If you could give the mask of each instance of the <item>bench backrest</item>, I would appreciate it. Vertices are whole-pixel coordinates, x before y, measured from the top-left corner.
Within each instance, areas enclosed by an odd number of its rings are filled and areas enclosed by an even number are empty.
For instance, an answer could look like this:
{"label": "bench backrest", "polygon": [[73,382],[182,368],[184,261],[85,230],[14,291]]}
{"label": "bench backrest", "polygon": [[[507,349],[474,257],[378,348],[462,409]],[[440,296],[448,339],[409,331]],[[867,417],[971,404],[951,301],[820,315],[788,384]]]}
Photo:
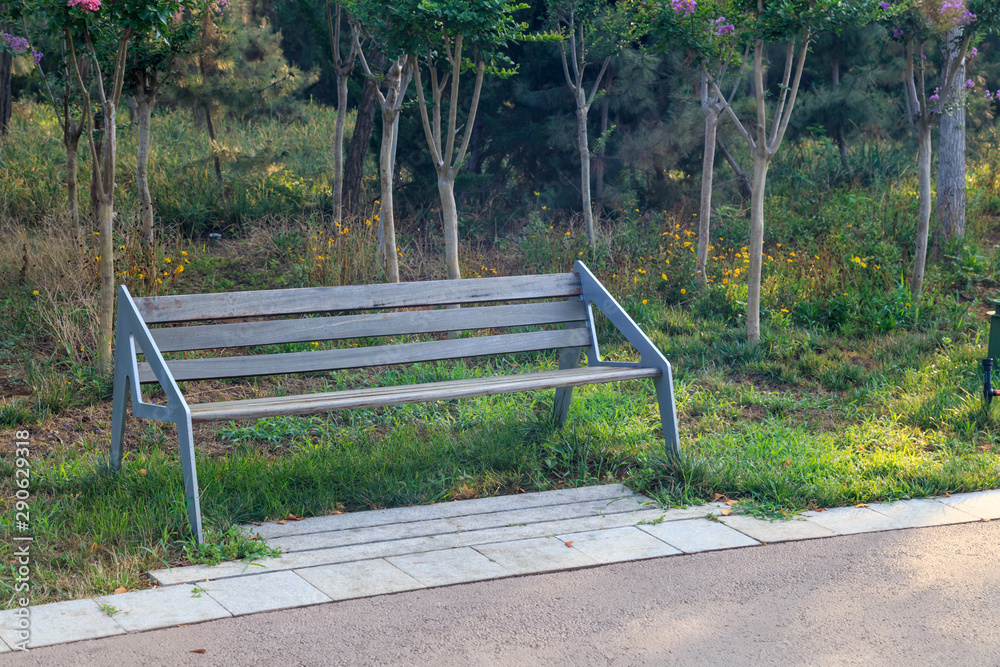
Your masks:
{"label": "bench backrest", "polygon": [[[174,325],[149,330],[161,353],[304,342],[325,341],[565,324],[566,328],[432,341],[250,356],[231,356],[169,361],[170,371],[176,381],[332,370],[586,346],[592,341],[589,330],[579,324],[587,321],[587,306],[578,297],[582,292],[580,276],[572,273],[545,275],[312,288],[135,298],[136,309],[147,325]],[[295,318],[203,324],[205,320],[221,320],[299,315]],[[146,363],[139,364],[139,382],[157,381]],[[461,305],[466,307],[426,310],[433,306]],[[322,313],[348,313],[321,317],[301,317]]]}

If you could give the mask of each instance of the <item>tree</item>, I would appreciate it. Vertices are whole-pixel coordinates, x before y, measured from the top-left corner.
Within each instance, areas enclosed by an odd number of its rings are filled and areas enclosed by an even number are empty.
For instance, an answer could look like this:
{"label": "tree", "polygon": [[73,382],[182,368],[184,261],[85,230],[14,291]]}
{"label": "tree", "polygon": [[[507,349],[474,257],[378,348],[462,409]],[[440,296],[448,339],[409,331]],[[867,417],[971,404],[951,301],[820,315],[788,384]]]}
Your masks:
{"label": "tree", "polygon": [[[487,71],[504,77],[514,71],[502,68],[509,61],[502,52],[509,41],[521,38],[525,26],[515,21],[512,14],[528,6],[505,0],[455,0],[447,3],[425,0],[403,0],[392,2],[360,0],[351,6],[352,12],[372,34],[384,41],[388,60],[409,57],[414,74],[421,121],[436,173],[445,242],[445,261],[448,279],[461,278],[458,257],[458,214],[454,190],[455,178],[466,156],[476,116],[484,76]],[[470,70],[476,74],[465,118],[460,118],[461,74]],[[429,76],[429,91],[431,100],[428,104],[422,72],[425,68]],[[447,119],[442,119],[445,101],[447,105]]]}
{"label": "tree", "polygon": [[[682,41],[698,60],[703,77],[746,143],[753,159],[753,179],[751,187],[751,206],[747,311],[747,339],[752,346],[760,342],[760,308],[765,220],[764,205],[767,171],[783,140],[795,107],[805,62],[811,41],[817,32],[865,22],[876,6],[871,0],[758,0],[749,7],[743,2],[723,0],[698,3],[694,0],[671,0],[670,5],[662,8],[660,24]],[[708,68],[714,50],[727,34],[732,40],[745,33],[751,41],[753,93],[756,113],[753,122],[744,122],[737,114]],[[779,84],[770,127],[768,121],[768,101],[772,96],[764,81],[766,45],[770,42],[785,42],[784,71]],[[725,36],[712,27],[725,25]]]}
{"label": "tree", "polygon": [[[965,131],[966,109],[965,99],[968,88],[964,84],[955,86],[949,103],[940,119],[939,146],[939,166],[938,170],[936,212],[940,233],[947,239],[965,236],[966,170],[966,138]],[[946,72],[958,54],[958,49],[964,39],[962,27],[955,27],[948,32],[941,46],[942,66]],[[964,60],[959,63],[955,81],[966,81],[966,64]]]}
{"label": "tree", "polygon": [[[113,199],[116,182],[116,115],[126,74],[128,50],[133,39],[156,31],[157,26],[165,24],[180,9],[177,0],[117,0],[103,7],[100,0],[34,0],[31,9],[44,16],[49,29],[63,33],[67,41],[69,62],[81,96],[84,116],[87,123],[86,136],[90,148],[99,242],[100,302],[98,316],[98,367],[103,372],[111,371],[114,303],[115,297]],[[102,131],[100,155],[97,149],[91,87],[97,91]],[[84,78],[84,61],[89,61],[91,77],[89,81]],[[109,78],[104,78],[109,60],[111,65]],[[108,54],[108,61],[100,57],[99,52]]]}
{"label": "tree", "polygon": [[[992,1],[977,2],[973,12],[962,0],[921,0],[913,6],[893,17],[891,32],[893,39],[903,44],[905,56],[905,73],[904,77],[906,116],[918,144],[918,197],[919,205],[914,260],[910,286],[913,299],[919,302],[924,282],[931,210],[932,129],[940,116],[945,113],[950,99],[966,83],[958,78],[972,41],[997,24],[1000,10]],[[946,58],[940,71],[939,84],[928,96],[928,78],[933,72],[928,63],[924,47],[932,40],[943,40]]]}
{"label": "tree", "polygon": [[161,26],[156,33],[148,33],[137,38],[128,63],[127,83],[131,89],[137,108],[136,120],[138,139],[137,143],[136,180],[140,209],[141,237],[149,244],[153,243],[154,214],[149,187],[148,172],[151,135],[151,114],[161,87],[173,72],[178,60],[181,56],[192,52],[200,36],[200,24],[204,16],[210,9],[221,8],[226,0],[188,0],[182,11],[178,12],[166,26]]}
{"label": "tree", "polygon": [[348,92],[348,81],[353,70],[355,62],[360,51],[360,47],[357,35],[359,28],[356,22],[350,21],[351,33],[350,46],[346,58],[341,58],[341,45],[342,7],[338,2],[332,11],[330,1],[325,0],[331,52],[337,83],[337,112],[334,141],[334,163],[335,177],[333,197],[333,215],[335,223],[340,223],[342,218],[344,161],[343,149],[345,121],[347,112]]}
{"label": "tree", "polygon": [[589,244],[592,248],[597,241],[592,209],[590,164],[592,159],[588,139],[588,117],[589,111],[599,91],[610,61],[613,54],[605,53],[599,57],[600,69],[588,87],[585,80],[586,68],[595,61],[588,61],[588,44],[607,35],[600,32],[610,23],[611,8],[600,0],[550,0],[547,11],[559,32],[565,31],[559,45],[562,68],[566,84],[573,95],[577,128],[576,137],[580,160],[581,199],[585,233]]}
{"label": "tree", "polygon": [[[406,56],[398,56],[391,61],[385,75],[377,78],[373,73],[360,46],[358,35],[360,31],[354,30],[354,37],[365,74],[371,80],[373,93],[381,106],[382,134],[379,165],[381,191],[380,200],[379,226],[387,279],[391,282],[399,282],[399,272],[395,233],[393,194],[393,179],[395,167],[396,139],[398,131],[398,122],[407,89],[413,75],[412,60]],[[384,84],[385,92],[381,89]]]}

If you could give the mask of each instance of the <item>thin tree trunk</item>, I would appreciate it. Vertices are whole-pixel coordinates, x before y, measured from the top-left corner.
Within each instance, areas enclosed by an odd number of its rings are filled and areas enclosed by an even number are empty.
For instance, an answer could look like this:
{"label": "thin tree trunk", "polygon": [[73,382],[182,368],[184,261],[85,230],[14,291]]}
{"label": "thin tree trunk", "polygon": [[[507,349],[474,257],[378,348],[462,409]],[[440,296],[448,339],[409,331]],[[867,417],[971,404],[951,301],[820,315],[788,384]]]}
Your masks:
{"label": "thin tree trunk", "polygon": [[[965,237],[966,167],[966,138],[964,89],[959,82],[952,96],[952,102],[956,104],[951,112],[943,114],[940,119],[939,164],[937,187],[936,212],[941,234],[947,239]],[[946,62],[953,62],[958,54],[958,46],[962,38],[962,28],[956,28],[949,32],[943,49]],[[956,76],[958,82],[965,81],[965,65],[962,61]]]}
{"label": "thin tree trunk", "polygon": [[64,136],[64,144],[67,156],[67,174],[66,178],[67,194],[67,208],[69,220],[75,229],[79,224],[78,163],[78,147],[83,127],[76,119],[68,119]]}
{"label": "thin tree trunk", "polygon": [[150,244],[154,243],[154,214],[148,182],[148,171],[151,125],[151,112],[156,99],[150,94],[143,93],[136,97],[137,108],[138,138],[136,176],[140,207],[141,230],[142,236],[146,243]]}
{"label": "thin tree trunk", "polygon": [[748,342],[752,345],[757,345],[760,340],[760,310],[763,252],[764,218],[764,197],[769,159],[765,146],[759,146],[754,155],[754,167],[751,203],[750,241],[749,245],[750,263],[748,280],[747,325]]}
{"label": "thin tree trunk", "polygon": [[716,136],[716,146],[734,173],[738,186],[741,197],[745,200],[751,198],[752,194],[752,188],[750,176],[740,167],[732,154],[722,142],[721,138]]}
{"label": "thin tree trunk", "polygon": [[577,112],[578,146],[581,164],[581,192],[584,220],[585,233],[589,244],[592,248],[596,242],[593,214],[591,203],[590,174],[590,155],[588,142],[587,117],[589,109],[582,99],[584,94],[582,88],[577,91]]}
{"label": "thin tree trunk", "polygon": [[928,241],[929,225],[931,209],[931,166],[932,158],[931,127],[928,121],[921,119],[918,129],[918,160],[919,206],[917,236],[913,272],[911,280],[911,290],[914,301],[919,301],[922,290],[922,284],[924,279]]}
{"label": "thin tree trunk", "polygon": [[444,231],[445,249],[445,262],[448,279],[460,279],[461,277],[458,254],[458,223],[457,206],[454,193],[454,183],[449,174],[439,172],[437,185],[442,208],[441,212]]}
{"label": "thin tree trunk", "polygon": [[[370,140],[378,102],[374,82],[368,82],[359,103],[353,132],[348,148],[344,168],[343,184],[343,200],[349,210],[356,213],[360,203],[364,161]],[[371,66],[376,70],[384,66],[385,59],[383,55],[377,54],[371,58]]]}
{"label": "thin tree trunk", "polygon": [[381,232],[380,237],[385,240],[381,244],[384,248],[385,266],[388,282],[399,283],[399,269],[394,227],[393,194],[393,136],[394,120],[398,120],[398,114],[394,114],[389,110],[384,109],[382,113],[382,141],[380,151],[380,176],[381,190],[379,224]]}
{"label": "thin tree trunk", "polygon": [[333,214],[335,222],[341,222],[343,210],[343,185],[344,163],[343,147],[344,141],[344,130],[347,112],[348,90],[348,76],[340,76],[338,71],[337,84],[337,113],[334,140],[334,163],[335,177],[333,197]]}
{"label": "thin tree trunk", "polygon": [[595,201],[603,204],[604,184],[607,167],[606,162],[609,101],[608,95],[606,93],[601,100],[601,107],[600,130],[601,143],[594,166],[595,176]]}
{"label": "thin tree trunk", "polygon": [[712,204],[712,192],[714,176],[714,165],[718,120],[718,110],[713,107],[705,109],[705,141],[703,151],[703,164],[700,205],[698,247],[696,261],[696,280],[703,286],[707,286],[707,266],[708,248],[710,244]]}
{"label": "thin tree trunk", "polygon": [[214,168],[218,184],[222,186],[222,181],[221,162],[217,150],[218,148],[215,130],[210,106],[206,104],[202,107],[204,108],[206,125],[212,147],[213,153]]}
{"label": "thin tree trunk", "polygon": [[8,135],[12,111],[12,54],[5,52],[0,52],[0,136]]}
{"label": "thin tree trunk", "polygon": [[[838,123],[835,133],[838,149],[842,165],[846,173],[850,176],[851,170],[848,155],[845,131],[843,125]],[[840,87],[840,53],[839,44],[835,47],[832,62],[832,70],[831,74],[834,99],[836,102]]]}
{"label": "thin tree trunk", "polygon": [[98,200],[96,216],[98,224],[99,271],[100,281],[99,323],[98,360],[103,372],[107,372],[111,370],[113,321],[115,290],[115,283],[113,256],[113,222],[114,216],[112,200],[102,193]]}
{"label": "thin tree trunk", "polygon": [[127,102],[129,110],[129,115],[130,123],[136,123],[139,119],[140,108],[138,98],[134,95],[127,96]]}

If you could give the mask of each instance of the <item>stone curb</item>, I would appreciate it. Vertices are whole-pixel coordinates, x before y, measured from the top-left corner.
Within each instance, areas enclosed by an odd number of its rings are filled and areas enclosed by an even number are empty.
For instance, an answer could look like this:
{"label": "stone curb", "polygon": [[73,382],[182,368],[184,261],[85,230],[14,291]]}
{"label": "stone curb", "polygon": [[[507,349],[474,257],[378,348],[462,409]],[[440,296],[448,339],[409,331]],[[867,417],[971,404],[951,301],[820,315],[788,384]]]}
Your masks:
{"label": "stone curb", "polygon": [[[193,570],[195,574],[219,576],[197,583],[186,581],[127,593],[27,607],[31,633],[27,648],[32,648],[181,625],[261,612],[454,584],[595,566],[604,564],[843,535],[1000,519],[1000,489],[809,512],[793,520],[772,522],[743,515],[724,514],[725,506],[718,503],[681,510],[653,510],[646,500],[620,485],[599,487],[458,502],[347,515],[315,518],[311,524],[283,528],[270,523],[261,531],[271,540],[324,544],[308,536],[336,530],[338,541],[352,534],[369,543],[291,552],[287,566],[275,567],[229,564]],[[0,611],[0,653],[13,651],[22,641],[18,625],[23,622],[23,610]],[[415,521],[455,532],[412,537]],[[391,520],[407,526],[400,539],[385,538]],[[605,511],[601,501],[628,500],[625,511]],[[494,525],[506,516],[528,519],[525,525]],[[592,512],[596,502],[597,513],[580,517],[581,508]]]}

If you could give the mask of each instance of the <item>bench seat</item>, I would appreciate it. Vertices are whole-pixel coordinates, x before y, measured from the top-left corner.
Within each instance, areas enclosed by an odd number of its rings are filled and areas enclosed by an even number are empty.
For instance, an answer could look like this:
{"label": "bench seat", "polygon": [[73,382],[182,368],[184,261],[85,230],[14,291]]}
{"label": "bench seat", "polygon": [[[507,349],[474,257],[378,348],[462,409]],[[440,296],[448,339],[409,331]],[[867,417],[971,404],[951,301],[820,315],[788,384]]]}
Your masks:
{"label": "bench seat", "polygon": [[427,402],[510,393],[659,377],[663,372],[656,368],[630,367],[585,367],[496,377],[484,377],[411,385],[376,387],[299,395],[193,404],[189,405],[192,422],[202,422],[261,418],[285,415],[300,415],[360,408],[370,408],[421,402]]}

